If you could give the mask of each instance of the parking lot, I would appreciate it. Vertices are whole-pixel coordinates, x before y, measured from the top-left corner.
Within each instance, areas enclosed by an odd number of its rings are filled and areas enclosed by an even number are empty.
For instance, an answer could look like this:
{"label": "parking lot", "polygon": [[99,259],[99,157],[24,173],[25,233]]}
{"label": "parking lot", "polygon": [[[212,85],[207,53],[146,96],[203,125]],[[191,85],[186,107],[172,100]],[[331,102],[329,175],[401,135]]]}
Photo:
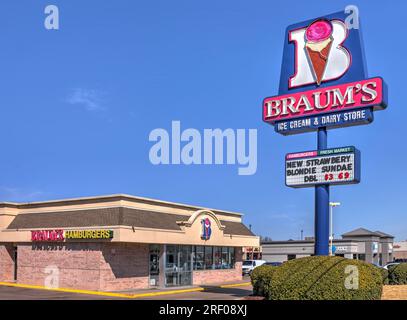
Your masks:
{"label": "parking lot", "polygon": [[175,293],[153,296],[131,297],[131,294],[124,294],[129,296],[127,297],[121,297],[110,295],[89,294],[38,289],[4,286],[0,286],[0,300],[102,300],[121,299],[154,300],[232,300],[243,299],[252,293],[252,287],[246,284],[244,285],[226,288],[222,288],[219,286],[203,286],[204,290],[203,291]]}

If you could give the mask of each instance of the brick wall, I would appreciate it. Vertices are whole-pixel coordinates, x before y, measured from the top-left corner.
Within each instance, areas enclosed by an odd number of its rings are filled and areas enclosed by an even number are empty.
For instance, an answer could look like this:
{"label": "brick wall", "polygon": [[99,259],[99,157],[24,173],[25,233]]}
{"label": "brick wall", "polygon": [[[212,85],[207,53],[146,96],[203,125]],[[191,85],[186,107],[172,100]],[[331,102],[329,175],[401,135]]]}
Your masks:
{"label": "brick wall", "polygon": [[393,254],[394,259],[407,259],[407,251],[394,251]]}
{"label": "brick wall", "polygon": [[115,291],[133,289],[139,289],[148,288],[149,270],[149,246],[145,244],[126,244],[110,243],[102,248],[102,256],[100,268],[100,290],[107,291]]}
{"label": "brick wall", "polygon": [[17,279],[18,283],[38,285],[43,286],[50,285],[54,285],[61,288],[71,288],[93,290],[99,290],[100,263],[101,257],[100,244],[96,243],[68,243],[66,244],[30,244],[18,245],[18,254],[17,258],[18,262],[18,266]]}
{"label": "brick wall", "polygon": [[12,245],[10,244],[0,244],[0,281],[11,282],[9,281],[14,281],[14,249]]}
{"label": "brick wall", "polygon": [[18,246],[18,283],[40,285],[42,286],[52,284],[54,280],[59,281],[58,287],[91,290],[114,291],[128,289],[148,287],[148,245],[134,244],[94,243],[65,243],[60,245],[56,244],[33,245],[29,244]]}

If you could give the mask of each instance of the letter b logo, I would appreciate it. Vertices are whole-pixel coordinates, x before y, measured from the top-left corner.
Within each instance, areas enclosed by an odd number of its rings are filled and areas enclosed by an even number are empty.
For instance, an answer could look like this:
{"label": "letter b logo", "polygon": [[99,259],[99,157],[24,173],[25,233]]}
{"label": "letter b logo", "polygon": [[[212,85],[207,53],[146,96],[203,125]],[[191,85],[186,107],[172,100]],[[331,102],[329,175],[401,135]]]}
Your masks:
{"label": "letter b logo", "polygon": [[333,20],[328,22],[331,26],[331,36],[323,40],[315,40],[319,34],[313,34],[309,37],[313,40],[307,40],[308,31],[306,27],[289,31],[289,41],[294,44],[295,48],[294,60],[295,66],[295,72],[289,79],[289,88],[293,88],[305,85],[318,84],[328,81],[337,79],[343,76],[347,71],[351,64],[351,54],[342,44],[348,36],[348,31],[344,22],[340,20]]}

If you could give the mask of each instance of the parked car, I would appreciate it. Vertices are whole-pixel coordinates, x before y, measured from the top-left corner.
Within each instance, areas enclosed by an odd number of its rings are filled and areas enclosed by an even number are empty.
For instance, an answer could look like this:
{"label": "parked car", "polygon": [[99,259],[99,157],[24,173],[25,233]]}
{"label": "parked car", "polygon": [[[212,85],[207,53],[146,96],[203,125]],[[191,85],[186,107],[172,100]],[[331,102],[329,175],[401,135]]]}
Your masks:
{"label": "parked car", "polygon": [[383,268],[387,270],[389,270],[387,269],[391,266],[394,266],[400,264],[399,262],[394,262],[386,264]]}
{"label": "parked car", "polygon": [[376,266],[375,267],[381,268],[385,268],[378,263],[374,262],[373,262],[369,264]]}
{"label": "parked car", "polygon": [[274,266],[279,266],[283,264],[282,262],[266,262],[265,265]]}
{"label": "parked car", "polygon": [[251,274],[252,271],[257,267],[262,265],[266,263],[266,261],[262,260],[244,260],[242,266],[242,271],[243,275],[247,274]]}

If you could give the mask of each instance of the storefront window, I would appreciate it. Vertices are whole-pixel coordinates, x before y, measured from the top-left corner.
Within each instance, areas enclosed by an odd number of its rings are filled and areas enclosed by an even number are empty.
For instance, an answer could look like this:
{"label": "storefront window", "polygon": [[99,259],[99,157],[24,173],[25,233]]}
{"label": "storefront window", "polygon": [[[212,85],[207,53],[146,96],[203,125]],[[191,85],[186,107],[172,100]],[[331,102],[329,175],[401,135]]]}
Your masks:
{"label": "storefront window", "polygon": [[358,260],[360,260],[365,261],[366,259],[366,258],[365,254],[358,254]]}
{"label": "storefront window", "polygon": [[214,247],[214,259],[215,269],[220,269],[221,267],[221,247]]}
{"label": "storefront window", "polygon": [[213,267],[213,247],[211,247],[205,246],[205,269],[212,269]]}
{"label": "storefront window", "polygon": [[230,247],[229,250],[230,260],[231,268],[234,268],[235,266],[235,249],[234,247]]}
{"label": "storefront window", "polygon": [[230,262],[229,248],[227,247],[222,247],[221,260],[221,268],[223,269],[227,269],[231,268],[230,264],[231,260]]}
{"label": "storefront window", "polygon": [[235,260],[235,247],[222,247],[200,246],[196,246],[193,248],[194,252],[194,258],[193,262],[194,270],[200,270],[223,269],[227,269],[234,268]]}
{"label": "storefront window", "polygon": [[195,246],[194,259],[194,269],[197,270],[203,270],[205,267],[205,250],[204,252],[205,247],[203,246]]}

